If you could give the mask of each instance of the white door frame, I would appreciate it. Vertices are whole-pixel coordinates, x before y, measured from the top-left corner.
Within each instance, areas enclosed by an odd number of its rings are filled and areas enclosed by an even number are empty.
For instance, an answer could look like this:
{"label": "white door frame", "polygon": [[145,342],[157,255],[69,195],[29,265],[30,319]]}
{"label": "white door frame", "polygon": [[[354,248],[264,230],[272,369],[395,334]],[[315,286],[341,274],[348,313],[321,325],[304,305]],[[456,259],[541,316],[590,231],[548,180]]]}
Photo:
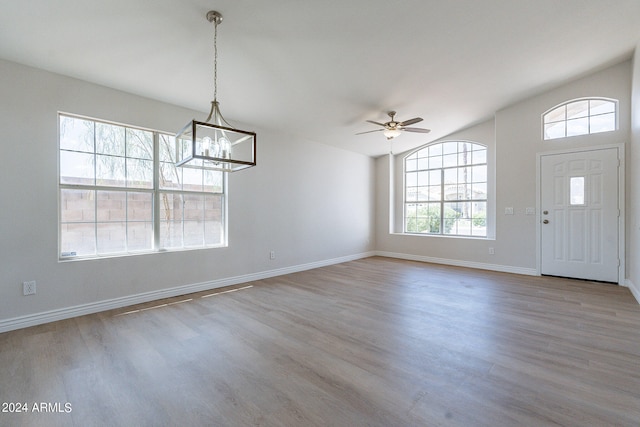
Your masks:
{"label": "white door frame", "polygon": [[593,146],[541,152],[537,153],[536,176],[536,271],[538,276],[541,276],[542,253],[541,236],[542,232],[541,223],[542,219],[541,210],[541,195],[542,187],[541,182],[542,178],[541,167],[542,157],[547,155],[566,154],[592,151],[615,148],[618,150],[619,167],[618,170],[618,207],[620,214],[618,218],[618,251],[619,255],[618,278],[618,285],[625,285],[625,259],[626,261],[625,244],[625,143]]}

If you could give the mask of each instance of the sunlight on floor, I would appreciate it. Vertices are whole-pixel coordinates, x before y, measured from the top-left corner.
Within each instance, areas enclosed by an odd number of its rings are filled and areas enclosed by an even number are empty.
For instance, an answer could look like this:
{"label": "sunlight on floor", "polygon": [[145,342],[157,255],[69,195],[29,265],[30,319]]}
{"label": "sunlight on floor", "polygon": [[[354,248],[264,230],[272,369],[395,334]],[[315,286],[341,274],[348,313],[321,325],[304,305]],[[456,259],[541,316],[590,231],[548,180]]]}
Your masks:
{"label": "sunlight on floor", "polygon": [[[189,298],[184,300],[156,305],[154,306],[143,308],[129,311],[115,315],[114,317],[117,317],[157,309],[171,306],[188,302],[193,301],[193,298]],[[206,298],[214,296],[248,289],[253,287],[253,285],[249,285],[247,286],[221,291],[201,296],[198,298]]]}

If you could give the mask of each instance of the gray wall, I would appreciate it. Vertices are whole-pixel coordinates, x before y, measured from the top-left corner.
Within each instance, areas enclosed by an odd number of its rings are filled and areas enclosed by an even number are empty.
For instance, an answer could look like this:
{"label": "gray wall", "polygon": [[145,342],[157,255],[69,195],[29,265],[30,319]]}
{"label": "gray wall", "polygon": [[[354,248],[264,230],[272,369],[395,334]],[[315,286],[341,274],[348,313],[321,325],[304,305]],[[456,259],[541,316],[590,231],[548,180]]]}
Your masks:
{"label": "gray wall", "polygon": [[628,189],[627,220],[628,225],[627,229],[628,243],[629,248],[627,265],[628,283],[637,299],[640,301],[640,42],[636,47],[634,59],[632,86],[632,108],[630,153],[628,153]]}
{"label": "gray wall", "polygon": [[[536,207],[537,153],[571,148],[624,143],[628,150],[630,143],[630,126],[632,61],[626,61],[572,81],[547,92],[527,99],[496,112],[494,119],[448,136],[439,141],[460,139],[476,141],[488,145],[490,154],[495,160],[495,234],[488,239],[453,238],[434,236],[414,236],[390,233],[389,217],[389,180],[393,178],[392,186],[396,190],[393,202],[396,226],[390,229],[397,231],[401,230],[402,192],[402,158],[408,153],[396,154],[394,173],[390,173],[389,158],[377,159],[377,185],[378,191],[376,236],[377,250],[389,255],[412,259],[432,260],[439,262],[531,274],[536,273],[536,215],[525,215],[526,207]],[[583,97],[603,97],[619,99],[619,131],[547,141],[542,140],[541,115],[549,109],[565,101]],[[633,164],[637,164],[637,153],[634,161],[627,155],[627,183],[632,181]],[[514,215],[504,215],[506,207],[514,207]],[[627,206],[633,205],[631,194],[627,188]],[[494,247],[495,255],[489,255],[489,247]],[[626,241],[629,255],[630,241]]]}
{"label": "gray wall", "polygon": [[[229,246],[225,248],[194,250],[77,261],[58,262],[57,113],[62,111],[174,133],[192,118],[204,118],[206,113],[192,111],[51,73],[0,60],[0,126],[2,130],[0,183],[0,330],[12,328],[15,318],[79,307],[100,309],[103,301],[126,302],[128,297],[197,284],[206,285],[227,278],[255,277],[270,272],[276,273],[346,258],[362,256],[373,250],[374,161],[368,157],[333,147],[234,122],[239,127],[256,131],[258,135],[258,167],[229,175]],[[37,295],[22,296],[22,281],[37,280]],[[276,251],[276,260],[269,260],[269,250]]]}

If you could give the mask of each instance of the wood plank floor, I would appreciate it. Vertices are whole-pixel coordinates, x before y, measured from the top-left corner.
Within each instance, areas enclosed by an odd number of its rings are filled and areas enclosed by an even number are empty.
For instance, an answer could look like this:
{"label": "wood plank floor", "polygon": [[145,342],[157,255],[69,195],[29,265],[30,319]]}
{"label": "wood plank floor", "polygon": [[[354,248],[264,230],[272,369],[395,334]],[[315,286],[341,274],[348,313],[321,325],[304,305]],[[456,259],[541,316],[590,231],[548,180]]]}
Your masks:
{"label": "wood plank floor", "polygon": [[[226,288],[184,296],[0,334],[0,402],[28,403],[28,413],[0,413],[0,426],[488,426],[640,426],[640,307],[626,287],[546,277],[530,277],[375,257]],[[33,404],[48,403],[45,412],[33,412]]]}

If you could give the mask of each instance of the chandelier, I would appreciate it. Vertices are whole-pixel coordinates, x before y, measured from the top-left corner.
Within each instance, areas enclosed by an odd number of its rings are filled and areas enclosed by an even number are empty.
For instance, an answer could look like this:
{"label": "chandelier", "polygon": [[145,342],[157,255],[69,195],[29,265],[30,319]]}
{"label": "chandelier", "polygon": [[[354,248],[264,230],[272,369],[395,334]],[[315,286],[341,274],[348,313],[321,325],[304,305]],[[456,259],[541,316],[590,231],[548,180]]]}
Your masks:
{"label": "chandelier", "polygon": [[231,172],[248,168],[256,165],[256,133],[237,129],[230,125],[222,116],[217,98],[217,27],[222,21],[222,15],[215,11],[209,11],[206,16],[207,21],[214,24],[214,62],[213,75],[214,95],[209,115],[205,121],[192,120],[181,130],[176,134],[176,166]]}

